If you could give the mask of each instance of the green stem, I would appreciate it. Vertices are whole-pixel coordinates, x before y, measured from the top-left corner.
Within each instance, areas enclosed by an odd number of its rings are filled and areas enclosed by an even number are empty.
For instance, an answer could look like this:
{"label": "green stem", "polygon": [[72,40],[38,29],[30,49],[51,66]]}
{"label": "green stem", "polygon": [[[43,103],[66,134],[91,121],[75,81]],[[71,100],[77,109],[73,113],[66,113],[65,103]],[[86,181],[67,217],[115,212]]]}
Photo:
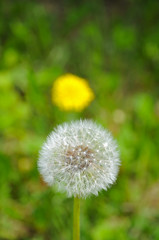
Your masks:
{"label": "green stem", "polygon": [[78,197],[74,197],[74,206],[73,221],[73,240],[80,240],[80,199]]}

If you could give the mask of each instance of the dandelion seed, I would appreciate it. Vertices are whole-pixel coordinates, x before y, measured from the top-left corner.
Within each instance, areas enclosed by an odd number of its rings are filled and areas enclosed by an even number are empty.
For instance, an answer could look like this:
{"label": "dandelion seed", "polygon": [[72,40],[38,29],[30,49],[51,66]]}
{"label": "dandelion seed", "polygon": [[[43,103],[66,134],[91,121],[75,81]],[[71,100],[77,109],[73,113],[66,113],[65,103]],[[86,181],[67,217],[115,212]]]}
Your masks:
{"label": "dandelion seed", "polygon": [[[82,120],[60,125],[49,135],[40,152],[40,156],[38,162],[38,168],[45,181],[50,185],[57,184],[59,191],[65,191],[70,198],[71,196],[84,198],[91,194],[97,195],[99,191],[103,189],[107,190],[115,181],[118,173],[118,167],[120,163],[118,150],[116,142],[112,137],[110,133],[102,127],[90,120]],[[96,138],[92,137],[96,135]]]}

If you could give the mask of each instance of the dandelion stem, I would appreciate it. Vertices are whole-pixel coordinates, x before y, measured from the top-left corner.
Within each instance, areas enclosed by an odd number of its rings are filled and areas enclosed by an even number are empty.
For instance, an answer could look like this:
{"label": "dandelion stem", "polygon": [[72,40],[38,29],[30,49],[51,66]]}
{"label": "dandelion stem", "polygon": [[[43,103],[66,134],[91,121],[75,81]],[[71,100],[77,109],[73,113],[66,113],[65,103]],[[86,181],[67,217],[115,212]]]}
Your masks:
{"label": "dandelion stem", "polygon": [[80,240],[80,199],[78,197],[74,197],[74,206],[73,221],[73,240]]}

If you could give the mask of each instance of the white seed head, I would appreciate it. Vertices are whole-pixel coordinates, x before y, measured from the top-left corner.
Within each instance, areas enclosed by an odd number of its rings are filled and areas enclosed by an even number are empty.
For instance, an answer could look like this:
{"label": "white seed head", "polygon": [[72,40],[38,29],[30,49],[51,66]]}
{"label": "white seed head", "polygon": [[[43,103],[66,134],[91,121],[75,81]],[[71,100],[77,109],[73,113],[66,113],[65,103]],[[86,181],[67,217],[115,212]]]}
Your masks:
{"label": "white seed head", "polygon": [[118,172],[118,166],[120,165],[119,154],[116,142],[112,137],[110,133],[102,127],[90,120],[80,120],[60,125],[49,135],[40,152],[40,156],[38,162],[38,168],[46,183],[52,186],[52,185],[56,184],[59,190],[66,192],[69,197],[76,196],[84,198],[91,194],[98,195],[98,192],[103,189],[107,190],[107,188],[115,182]]}

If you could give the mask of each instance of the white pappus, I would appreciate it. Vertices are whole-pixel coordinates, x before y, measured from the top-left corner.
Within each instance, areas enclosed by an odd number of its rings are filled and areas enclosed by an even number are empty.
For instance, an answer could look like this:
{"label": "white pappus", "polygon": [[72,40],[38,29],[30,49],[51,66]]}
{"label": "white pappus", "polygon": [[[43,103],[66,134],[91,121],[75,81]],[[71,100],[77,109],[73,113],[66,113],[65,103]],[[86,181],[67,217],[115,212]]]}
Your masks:
{"label": "white pappus", "polygon": [[61,191],[66,192],[69,197],[73,196],[76,197],[84,198],[91,194],[98,195],[98,192],[103,189],[107,190],[107,188],[115,182],[118,172],[118,168],[120,164],[119,153],[117,145],[110,132],[90,120],[77,120],[79,121],[74,121],[60,125],[49,135],[40,152],[38,163],[38,168],[45,182],[52,186],[52,185],[56,184],[60,192]]}

